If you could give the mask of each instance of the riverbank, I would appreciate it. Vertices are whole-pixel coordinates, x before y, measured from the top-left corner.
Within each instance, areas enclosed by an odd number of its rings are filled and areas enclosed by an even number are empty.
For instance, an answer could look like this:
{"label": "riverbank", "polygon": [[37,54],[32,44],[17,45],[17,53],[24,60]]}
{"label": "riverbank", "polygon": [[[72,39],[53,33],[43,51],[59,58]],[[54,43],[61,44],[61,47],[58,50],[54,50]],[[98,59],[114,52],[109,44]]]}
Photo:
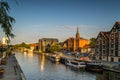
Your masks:
{"label": "riverbank", "polygon": [[[102,61],[98,61],[101,62],[102,66],[103,64],[103,69],[106,70],[120,73],[120,67],[118,63],[112,62]],[[68,55],[62,54],[61,56],[61,60],[64,60],[62,62],[63,64],[66,58],[75,59],[73,58],[80,59],[79,57],[76,58],[74,55]],[[44,55],[49,56],[53,55],[54,54],[48,53],[44,53]]]}
{"label": "riverbank", "polygon": [[8,58],[7,60],[6,58],[6,63],[7,61],[6,65],[3,66],[4,70],[3,76],[2,79],[0,79],[1,80],[26,80],[22,71],[14,55],[10,55]]}

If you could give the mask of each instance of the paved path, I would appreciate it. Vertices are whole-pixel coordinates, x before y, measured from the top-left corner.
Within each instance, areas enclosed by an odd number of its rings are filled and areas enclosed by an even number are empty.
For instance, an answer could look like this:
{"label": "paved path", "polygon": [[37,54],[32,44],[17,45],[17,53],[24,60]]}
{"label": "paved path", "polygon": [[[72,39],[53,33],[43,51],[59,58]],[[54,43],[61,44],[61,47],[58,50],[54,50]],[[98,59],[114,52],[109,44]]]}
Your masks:
{"label": "paved path", "polygon": [[14,56],[12,55],[7,59],[7,63],[4,67],[5,71],[3,77],[3,79],[0,79],[1,80],[21,80],[21,78],[19,70],[17,64],[17,62]]}

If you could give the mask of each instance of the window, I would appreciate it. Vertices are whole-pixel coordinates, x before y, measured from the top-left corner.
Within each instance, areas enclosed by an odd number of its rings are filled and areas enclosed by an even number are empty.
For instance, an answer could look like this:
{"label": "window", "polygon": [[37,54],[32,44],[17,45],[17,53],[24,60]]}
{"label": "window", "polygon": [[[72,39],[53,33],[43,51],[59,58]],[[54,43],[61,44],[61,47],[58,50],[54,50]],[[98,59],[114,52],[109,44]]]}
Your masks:
{"label": "window", "polygon": [[113,54],[113,50],[111,50],[111,54]]}
{"label": "window", "polygon": [[118,51],[115,51],[115,56],[118,56]]}
{"label": "window", "polygon": [[103,49],[105,49],[105,45],[103,45]]}
{"label": "window", "polygon": [[118,62],[120,62],[120,58],[119,57]]}
{"label": "window", "polygon": [[103,41],[103,44],[105,44],[105,41]]}
{"label": "window", "polygon": [[114,43],[114,41],[115,40],[111,39],[111,43]]}
{"label": "window", "polygon": [[114,48],[114,46],[115,45],[111,44],[111,48]]}
{"label": "window", "polygon": [[103,50],[103,54],[105,54],[105,50]]}
{"label": "window", "polygon": [[100,60],[103,58],[99,57]]}
{"label": "window", "polygon": [[114,58],[111,58],[111,62],[114,62]]}

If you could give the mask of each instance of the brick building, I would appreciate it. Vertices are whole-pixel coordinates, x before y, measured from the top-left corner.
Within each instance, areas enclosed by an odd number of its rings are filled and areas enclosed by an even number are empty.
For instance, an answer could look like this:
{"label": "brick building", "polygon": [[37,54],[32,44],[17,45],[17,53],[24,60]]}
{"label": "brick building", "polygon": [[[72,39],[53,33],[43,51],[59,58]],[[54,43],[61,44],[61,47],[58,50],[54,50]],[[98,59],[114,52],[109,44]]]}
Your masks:
{"label": "brick building", "polygon": [[101,60],[115,62],[120,62],[120,22],[116,22],[110,31],[106,32],[100,32],[97,37],[96,42],[96,50],[95,51],[96,55],[96,59]]}
{"label": "brick building", "polygon": [[71,37],[73,38],[68,38],[68,39],[64,41],[65,46],[66,44],[66,49],[69,51],[81,51],[81,48],[85,47],[84,46],[89,44],[90,43],[88,39],[83,39],[85,38],[80,37],[79,30],[78,26],[77,28],[76,37],[75,38]]}

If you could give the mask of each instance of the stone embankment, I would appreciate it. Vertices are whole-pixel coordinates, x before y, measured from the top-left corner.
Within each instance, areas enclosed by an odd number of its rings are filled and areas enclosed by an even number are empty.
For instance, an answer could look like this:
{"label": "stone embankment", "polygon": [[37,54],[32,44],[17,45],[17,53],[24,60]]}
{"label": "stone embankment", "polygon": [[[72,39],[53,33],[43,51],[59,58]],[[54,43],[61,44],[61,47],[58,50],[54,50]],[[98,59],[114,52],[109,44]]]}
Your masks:
{"label": "stone embankment", "polygon": [[14,55],[10,55],[6,60],[6,65],[3,66],[4,71],[3,76],[0,80],[26,80],[26,79],[23,72],[20,67],[20,65],[19,65],[17,60],[16,59]]}

